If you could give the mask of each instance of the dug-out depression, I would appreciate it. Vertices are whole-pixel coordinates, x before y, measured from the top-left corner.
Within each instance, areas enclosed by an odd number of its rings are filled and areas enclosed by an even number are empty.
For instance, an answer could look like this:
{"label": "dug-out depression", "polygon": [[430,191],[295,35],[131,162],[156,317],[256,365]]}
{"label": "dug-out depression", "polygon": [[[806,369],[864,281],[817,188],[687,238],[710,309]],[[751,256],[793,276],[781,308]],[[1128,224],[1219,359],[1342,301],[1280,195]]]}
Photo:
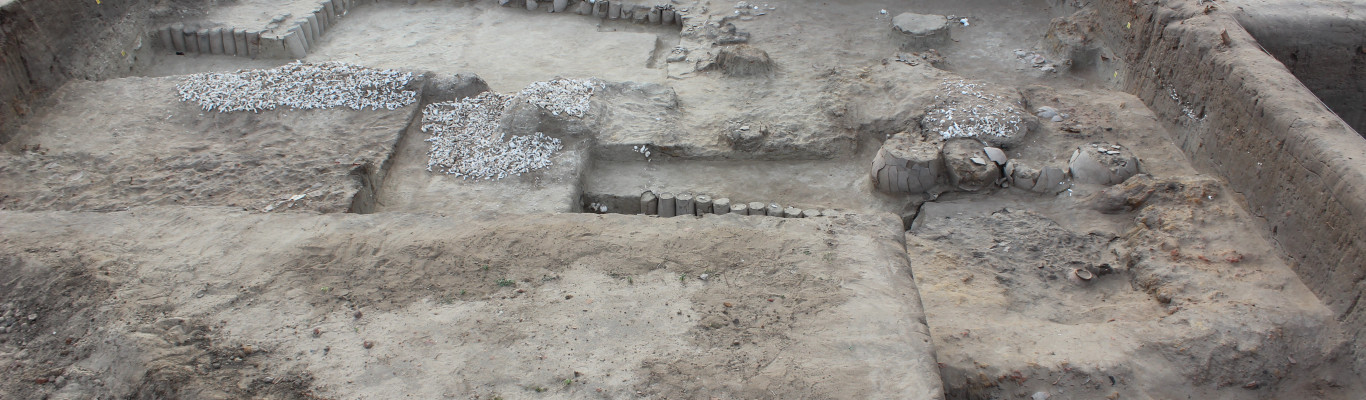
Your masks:
{"label": "dug-out depression", "polygon": [[1366,313],[1359,304],[1366,289],[1366,184],[1360,3],[1234,0],[1064,1],[364,0],[0,0],[0,398],[401,398],[978,399],[1359,398],[1366,389]]}

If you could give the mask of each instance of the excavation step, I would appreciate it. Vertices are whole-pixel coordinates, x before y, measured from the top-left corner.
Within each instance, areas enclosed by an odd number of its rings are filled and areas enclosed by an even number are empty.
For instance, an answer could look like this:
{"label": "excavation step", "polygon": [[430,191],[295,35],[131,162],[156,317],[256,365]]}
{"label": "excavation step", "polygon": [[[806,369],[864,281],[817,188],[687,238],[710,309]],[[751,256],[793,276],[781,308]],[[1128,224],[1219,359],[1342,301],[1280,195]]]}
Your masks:
{"label": "excavation step", "polygon": [[[348,107],[306,110],[289,108],[303,98],[275,99],[285,103],[252,112],[218,112],[243,105],[226,103],[245,99],[228,90],[204,89],[215,93],[212,111],[177,97],[178,86],[190,80],[186,77],[126,78],[97,81],[74,80],[54,92],[51,112],[20,129],[13,145],[39,150],[20,155],[0,151],[0,186],[6,188],[5,209],[45,210],[110,211],[150,205],[214,206],[263,211],[368,212],[374,209],[375,192],[386,176],[384,168],[401,135],[419,109],[416,103],[394,104],[396,108],[355,110]],[[256,96],[251,103],[259,106],[265,96]]]}

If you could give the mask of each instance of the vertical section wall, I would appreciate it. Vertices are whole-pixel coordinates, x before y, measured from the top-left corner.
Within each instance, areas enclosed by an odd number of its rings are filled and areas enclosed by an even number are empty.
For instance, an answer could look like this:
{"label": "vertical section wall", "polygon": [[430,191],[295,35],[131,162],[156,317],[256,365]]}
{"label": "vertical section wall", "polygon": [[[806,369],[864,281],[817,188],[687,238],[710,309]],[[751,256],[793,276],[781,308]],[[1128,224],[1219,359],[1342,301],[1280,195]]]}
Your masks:
{"label": "vertical section wall", "polygon": [[[1117,71],[1121,88],[1142,98],[1172,132],[1178,144],[1196,164],[1222,174],[1256,214],[1263,218],[1274,239],[1282,247],[1299,276],[1354,334],[1356,354],[1366,355],[1366,305],[1360,305],[1366,286],[1366,162],[1366,141],[1330,110],[1275,58],[1263,51],[1256,41],[1239,25],[1232,11],[1218,9],[1223,3],[1171,0],[1090,2],[1108,23],[1101,27],[1105,42],[1121,59],[1122,66]],[[1366,371],[1366,357],[1357,357],[1357,372]]]}
{"label": "vertical section wall", "polygon": [[143,54],[151,48],[145,37],[150,0],[93,1],[89,0],[14,0],[0,3],[0,144],[6,143],[21,118],[31,112],[33,101],[50,92],[71,78],[100,79],[125,75]]}

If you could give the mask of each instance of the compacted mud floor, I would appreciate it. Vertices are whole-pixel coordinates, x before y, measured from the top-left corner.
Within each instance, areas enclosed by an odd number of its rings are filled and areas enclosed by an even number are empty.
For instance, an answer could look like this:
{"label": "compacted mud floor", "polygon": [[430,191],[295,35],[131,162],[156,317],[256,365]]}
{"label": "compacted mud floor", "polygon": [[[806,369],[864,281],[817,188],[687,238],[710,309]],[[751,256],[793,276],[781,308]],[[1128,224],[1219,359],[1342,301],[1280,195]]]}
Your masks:
{"label": "compacted mud floor", "polygon": [[[661,398],[728,399],[774,398],[985,399],[1358,398],[1364,389],[1351,373],[1346,337],[1331,313],[1296,277],[1262,225],[1219,178],[1193,167],[1142,100],[1104,87],[1113,76],[1105,63],[1071,68],[1043,47],[1054,19],[1070,15],[1041,1],[896,1],[672,2],[683,24],[637,23],[564,13],[478,0],[356,3],[311,44],[304,62],[338,62],[416,72],[417,102],[391,109],[263,110],[224,113],[181,100],[176,85],[193,73],[282,66],[290,60],[165,52],[131,77],[67,83],[4,146],[0,172],[0,398]],[[1141,160],[1140,173],[1120,182],[1065,181],[1054,187],[1028,186],[1009,176],[976,188],[944,177],[920,192],[884,193],[869,176],[881,144],[900,132],[930,133],[921,121],[941,100],[980,91],[1008,93],[1022,110],[1028,134],[1004,147],[1013,164],[1066,169],[1076,149],[1119,149]],[[512,94],[531,84],[563,77],[598,83],[582,116],[514,105],[499,124],[510,136],[540,132],[561,142],[548,167],[498,179],[464,179],[431,167],[423,107],[488,91]],[[641,192],[699,195],[812,211],[807,218],[729,214],[673,217],[639,215]],[[312,3],[243,1],[176,14],[175,20],[287,32]],[[929,50],[904,48],[890,21],[903,11],[948,16],[951,39]],[[766,54],[736,61],[720,50],[741,46]]]}

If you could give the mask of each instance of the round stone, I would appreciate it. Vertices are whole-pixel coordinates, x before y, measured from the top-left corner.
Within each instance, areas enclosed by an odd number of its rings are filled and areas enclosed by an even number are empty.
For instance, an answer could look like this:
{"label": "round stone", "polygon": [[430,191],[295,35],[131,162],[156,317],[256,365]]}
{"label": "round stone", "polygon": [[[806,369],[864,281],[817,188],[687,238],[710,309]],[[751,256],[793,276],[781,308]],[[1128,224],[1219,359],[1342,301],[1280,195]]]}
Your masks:
{"label": "round stone", "polygon": [[750,202],[748,205],[748,215],[761,216],[766,214],[766,204],[762,202]]}
{"label": "round stone", "polygon": [[942,45],[950,40],[947,18],[941,15],[918,14],[914,13],[902,13],[892,18],[892,26],[894,31],[904,36],[903,48],[907,50],[925,48]]}

